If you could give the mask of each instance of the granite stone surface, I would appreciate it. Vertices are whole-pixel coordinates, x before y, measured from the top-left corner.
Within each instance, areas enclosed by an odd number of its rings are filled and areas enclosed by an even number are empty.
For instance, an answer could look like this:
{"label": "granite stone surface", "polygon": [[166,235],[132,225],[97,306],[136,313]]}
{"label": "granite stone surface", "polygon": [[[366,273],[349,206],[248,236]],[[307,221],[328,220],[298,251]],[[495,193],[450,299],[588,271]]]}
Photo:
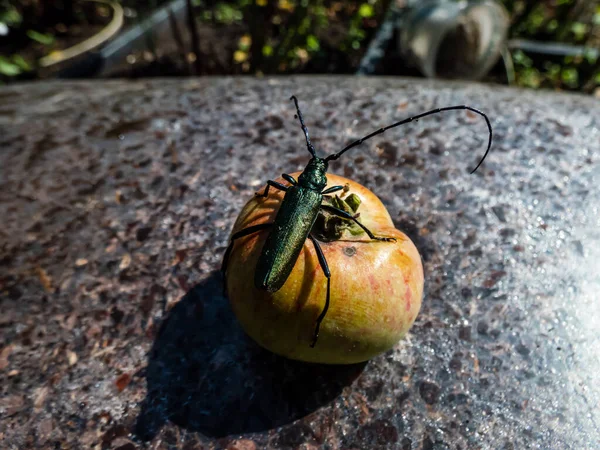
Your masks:
{"label": "granite stone surface", "polygon": [[[600,104],[593,98],[482,85],[379,78],[339,77],[289,77],[281,78],[223,78],[22,84],[0,89],[0,448],[194,449],[591,449],[600,447]],[[485,148],[486,128],[482,118],[463,111],[441,114],[388,132],[352,150],[330,166],[330,171],[356,180],[381,196],[397,227],[411,236],[422,256],[426,275],[423,307],[409,335],[392,350],[362,365],[322,366],[289,361],[261,349],[244,335],[221,292],[220,262],[237,212],[266,180],[303,168],[309,158],[289,95],[297,94],[313,143],[325,155],[385,124],[436,107],[467,103],[488,113],[495,133],[491,154],[476,174],[468,175]]]}

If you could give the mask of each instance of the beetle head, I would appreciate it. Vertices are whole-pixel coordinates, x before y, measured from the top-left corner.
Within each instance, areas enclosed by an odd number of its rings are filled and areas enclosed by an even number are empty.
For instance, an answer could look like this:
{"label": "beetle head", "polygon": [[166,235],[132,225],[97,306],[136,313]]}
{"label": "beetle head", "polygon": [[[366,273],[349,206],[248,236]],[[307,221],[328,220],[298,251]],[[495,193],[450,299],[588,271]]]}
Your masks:
{"label": "beetle head", "polygon": [[328,162],[321,158],[315,157],[311,159],[298,179],[299,185],[319,192],[323,190],[327,184],[327,179],[326,174],[328,167]]}

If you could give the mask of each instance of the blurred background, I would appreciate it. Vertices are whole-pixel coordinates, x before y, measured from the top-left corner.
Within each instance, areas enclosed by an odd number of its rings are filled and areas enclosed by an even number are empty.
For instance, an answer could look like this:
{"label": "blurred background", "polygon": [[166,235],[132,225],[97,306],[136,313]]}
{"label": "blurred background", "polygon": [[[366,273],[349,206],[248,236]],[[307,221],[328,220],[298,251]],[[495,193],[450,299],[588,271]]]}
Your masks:
{"label": "blurred background", "polygon": [[80,0],[0,0],[0,83],[49,78],[133,77],[248,74],[259,75],[306,73],[362,74],[470,79],[533,88],[578,91],[600,97],[600,0],[486,0],[457,2],[449,0],[370,0],[366,1],[290,0],[247,0],[225,1],[201,0]]}

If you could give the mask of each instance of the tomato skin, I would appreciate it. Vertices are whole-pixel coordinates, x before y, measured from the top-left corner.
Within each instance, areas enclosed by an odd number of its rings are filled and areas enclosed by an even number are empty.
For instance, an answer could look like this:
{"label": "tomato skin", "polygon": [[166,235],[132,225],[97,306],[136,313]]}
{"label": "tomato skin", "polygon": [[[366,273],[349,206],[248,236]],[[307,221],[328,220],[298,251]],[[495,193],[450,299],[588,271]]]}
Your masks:
{"label": "tomato skin", "polygon": [[[319,338],[315,347],[310,348],[317,318],[324,307],[326,295],[326,279],[320,266],[312,243],[307,240],[289,277],[281,289],[272,294],[254,287],[254,270],[268,232],[263,231],[237,240],[231,254],[227,271],[227,290],[233,310],[247,334],[263,347],[277,354],[302,361],[332,364],[347,364],[365,361],[393,347],[406,333],[412,325],[420,309],[423,291],[423,270],[420,256],[415,246],[405,234],[395,228],[389,214],[379,199],[365,187],[348,179],[332,174],[327,174],[328,186],[350,184],[350,193],[357,194],[361,200],[359,220],[376,235],[395,237],[397,242],[371,241],[365,233],[355,237],[347,233],[339,240],[320,244],[331,271],[331,295],[329,311],[321,324]],[[267,199],[254,197],[245,205],[234,226],[232,233],[250,226],[273,221],[284,192],[271,190]],[[275,180],[287,185],[283,178]],[[290,175],[297,179],[299,172]]]}

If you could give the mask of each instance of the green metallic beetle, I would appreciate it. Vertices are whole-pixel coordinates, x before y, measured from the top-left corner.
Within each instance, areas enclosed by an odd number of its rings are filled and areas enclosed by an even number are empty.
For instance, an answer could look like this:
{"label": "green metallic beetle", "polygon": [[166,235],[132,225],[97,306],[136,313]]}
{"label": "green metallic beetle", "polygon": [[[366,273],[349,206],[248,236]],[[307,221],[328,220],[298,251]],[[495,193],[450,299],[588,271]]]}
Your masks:
{"label": "green metallic beetle", "polygon": [[320,326],[329,308],[331,274],[326,260],[318,242],[311,232],[321,210],[354,222],[373,240],[386,241],[394,241],[394,238],[376,236],[356,219],[352,214],[330,205],[323,203],[323,196],[342,190],[344,186],[334,186],[324,190],[327,184],[328,161],[336,160],[348,150],[387,130],[419,119],[426,116],[452,110],[469,110],[484,117],[489,131],[489,139],[485,154],[471,173],[476,171],[489,153],[492,141],[492,128],[489,120],[483,112],[468,106],[463,105],[440,108],[411,117],[379,129],[353,142],[337,153],[321,158],[316,155],[316,151],[310,140],[296,97],[292,96],[300,123],[305,136],[307,148],[312,157],[297,180],[285,173],[281,176],[292,185],[287,186],[271,180],[267,180],[267,185],[263,193],[258,195],[267,198],[270,187],[286,192],[273,223],[266,223],[248,227],[233,234],[224,256],[221,270],[225,279],[227,265],[235,240],[266,229],[270,230],[257,263],[254,280],[256,288],[272,292],[278,291],[285,284],[308,237],[315,247],[319,263],[327,279],[327,288],[324,308],[317,319],[311,347],[315,346],[318,338]]}

